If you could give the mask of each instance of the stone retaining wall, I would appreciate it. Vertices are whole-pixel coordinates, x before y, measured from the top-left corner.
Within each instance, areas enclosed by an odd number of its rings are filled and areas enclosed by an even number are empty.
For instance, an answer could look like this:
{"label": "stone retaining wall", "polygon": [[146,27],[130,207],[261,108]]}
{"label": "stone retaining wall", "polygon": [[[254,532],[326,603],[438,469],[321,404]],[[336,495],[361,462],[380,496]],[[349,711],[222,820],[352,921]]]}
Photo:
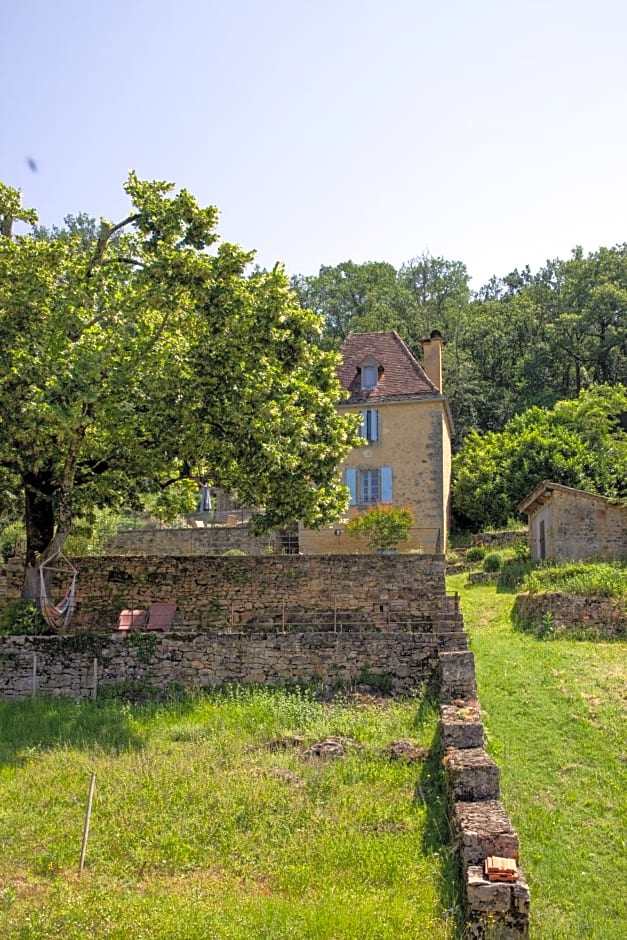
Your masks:
{"label": "stone retaining wall", "polygon": [[530,894],[522,869],[518,867],[516,880],[511,883],[490,882],[484,874],[483,863],[491,855],[519,862],[519,837],[500,802],[500,770],[486,752],[484,745],[485,736],[476,691],[474,659],[471,651],[443,651],[439,664],[440,704],[439,731],[444,763],[452,837],[458,857],[466,916],[466,936],[471,940],[486,940],[495,936],[503,940],[527,940],[529,933]]}
{"label": "stone retaining wall", "polygon": [[[155,602],[174,602],[177,606],[176,627],[188,631],[280,625],[287,621],[312,623],[312,618],[332,622],[338,608],[351,620],[374,629],[387,630],[392,624],[430,624],[439,616],[445,591],[445,561],[443,556],[398,555],[357,556],[179,557],[91,557],[71,560],[78,570],[76,608],[71,626],[73,631],[111,632],[117,625],[119,612],[125,608],[146,608]],[[18,563],[8,563],[7,596],[19,597],[22,574]],[[68,580],[57,585],[55,597],[63,596]]]}
{"label": "stone retaining wall", "polygon": [[465,648],[466,638],[463,628],[451,630],[446,623],[431,633],[319,632],[279,633],[261,632],[242,634],[207,632],[196,634],[160,634],[150,633],[41,637],[0,637],[0,696],[7,698],[29,697],[32,693],[77,698],[96,697],[98,690],[122,684],[147,687],[153,692],[166,690],[173,685],[189,689],[216,687],[231,683],[276,685],[294,682],[355,683],[376,676],[396,693],[407,693],[433,678],[440,651]]}
{"label": "stone retaining wall", "polygon": [[253,537],[248,524],[222,526],[151,529],[141,529],[118,532],[106,546],[106,555],[148,555],[152,554],[170,556],[195,555],[220,555],[229,550],[236,549],[248,555],[262,555],[273,549],[281,550],[280,536],[272,534],[259,538]]}
{"label": "stone retaining wall", "polygon": [[528,534],[526,527],[519,530],[504,530],[497,532],[486,532],[478,533],[473,536],[473,545],[483,546],[490,549],[505,548],[510,547],[519,542],[527,542]]}
{"label": "stone retaining wall", "polygon": [[627,632],[627,602],[616,599],[550,592],[535,594],[519,594],[516,598],[514,606],[514,615],[523,622],[533,625],[540,625],[547,614],[552,617],[555,627],[565,629],[581,629],[592,630],[600,636],[624,636]]}

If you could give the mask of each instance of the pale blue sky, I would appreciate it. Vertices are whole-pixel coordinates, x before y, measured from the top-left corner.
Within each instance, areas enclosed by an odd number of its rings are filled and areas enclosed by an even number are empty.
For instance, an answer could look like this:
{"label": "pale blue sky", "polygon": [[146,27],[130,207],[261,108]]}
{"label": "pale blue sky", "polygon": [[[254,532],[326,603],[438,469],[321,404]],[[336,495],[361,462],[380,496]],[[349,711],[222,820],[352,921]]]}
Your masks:
{"label": "pale blue sky", "polygon": [[[587,251],[627,240],[627,4],[622,0],[527,0],[526,4],[499,0],[380,0],[229,0],[179,0],[107,0],[2,0],[0,7],[0,179],[24,190],[24,203],[37,208],[44,224],[60,223],[68,211],[120,219],[128,207],[121,187],[130,167],[144,177],[170,179],[221,210],[221,236],[256,250],[262,266],[283,260],[289,273],[316,273],[321,264],[382,259],[397,266],[424,251],[465,262],[476,286],[528,263],[535,270],[549,257],[566,257],[577,243]],[[38,162],[37,174],[27,167],[29,156]]]}

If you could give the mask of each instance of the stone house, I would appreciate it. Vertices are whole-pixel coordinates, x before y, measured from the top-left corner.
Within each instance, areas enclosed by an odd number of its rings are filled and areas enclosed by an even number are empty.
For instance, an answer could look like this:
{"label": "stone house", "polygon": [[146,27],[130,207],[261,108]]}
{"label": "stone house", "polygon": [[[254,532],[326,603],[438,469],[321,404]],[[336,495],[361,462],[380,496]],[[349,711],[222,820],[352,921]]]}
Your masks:
{"label": "stone house", "polygon": [[[348,397],[337,405],[339,410],[360,413],[363,445],[352,450],[341,464],[342,480],[350,492],[349,518],[372,505],[380,503],[409,508],[414,513],[415,524],[410,540],[402,547],[432,553],[444,552],[446,547],[450,493],[452,420],[448,404],[442,392],[441,335],[435,330],[423,341],[424,367],[420,365],[396,331],[349,334],[342,347],[338,372],[340,383]],[[316,531],[301,528],[299,533],[300,551],[304,554],[365,552],[364,542],[347,535],[343,520],[334,526]]]}
{"label": "stone house", "polygon": [[530,554],[535,559],[578,560],[597,557],[617,559],[627,559],[627,506],[615,504],[605,497],[549,481],[543,481],[518,507],[519,512],[527,514],[529,523],[528,534]]}

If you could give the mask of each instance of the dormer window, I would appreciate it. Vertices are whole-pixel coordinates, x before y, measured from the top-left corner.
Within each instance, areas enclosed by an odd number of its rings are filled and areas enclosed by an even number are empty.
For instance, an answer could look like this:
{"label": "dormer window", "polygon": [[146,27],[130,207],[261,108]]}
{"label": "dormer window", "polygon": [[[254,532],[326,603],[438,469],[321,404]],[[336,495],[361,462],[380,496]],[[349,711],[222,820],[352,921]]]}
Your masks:
{"label": "dormer window", "polygon": [[382,370],[377,361],[372,356],[368,356],[361,364],[361,386],[362,390],[371,390],[376,389],[378,383],[379,375]]}

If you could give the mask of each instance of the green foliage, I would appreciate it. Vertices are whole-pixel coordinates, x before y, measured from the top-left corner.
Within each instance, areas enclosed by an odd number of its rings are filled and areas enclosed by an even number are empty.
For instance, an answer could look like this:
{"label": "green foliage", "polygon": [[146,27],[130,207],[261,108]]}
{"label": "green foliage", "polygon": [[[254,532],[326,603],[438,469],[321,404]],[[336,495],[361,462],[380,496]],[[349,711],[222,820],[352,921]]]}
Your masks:
{"label": "green foliage", "polygon": [[243,550],[236,548],[231,548],[223,551],[223,556],[235,557],[235,556],[239,557],[244,556],[247,554]]}
{"label": "green foliage", "polygon": [[4,562],[15,556],[23,547],[25,540],[25,532],[23,523],[19,522],[12,522],[4,527],[0,535],[0,558]]}
{"label": "green foliage", "polygon": [[348,332],[396,329],[415,354],[420,357],[420,337],[437,327],[446,339],[443,355],[445,389],[454,418],[456,449],[472,429],[501,432],[510,419],[534,406],[550,409],[558,400],[576,398],[582,389],[602,385],[627,384],[627,348],[623,342],[627,323],[627,243],[608,248],[603,247],[585,256],[579,247],[566,260],[554,259],[534,274],[529,268],[493,278],[471,297],[465,264],[424,254],[403,264],[397,271],[387,263],[371,262],[361,265],[348,261],[334,267],[321,267],[317,275],[293,278],[301,303],[321,314],[325,322],[325,343],[337,348]]}
{"label": "green foliage", "polygon": [[501,433],[490,432],[483,435],[474,430],[468,435],[460,452],[454,459],[453,501],[455,512],[475,526],[504,525],[522,500],[544,479],[617,498],[627,496],[627,435],[621,424],[622,416],[627,413],[627,386],[604,387],[582,391],[577,401],[560,401],[553,410],[534,408],[510,420]]}
{"label": "green foliage", "polygon": [[466,550],[465,555],[465,559],[470,562],[478,562],[482,561],[485,557],[486,553],[486,549],[481,546],[472,546]]}
{"label": "green foliage", "polygon": [[487,572],[496,572],[501,569],[503,562],[502,555],[497,552],[493,552],[487,554],[483,560],[483,570]]}
{"label": "green foliage", "polygon": [[4,636],[13,635],[48,635],[54,632],[44,619],[40,611],[33,602],[18,599],[5,602],[0,607],[0,635]]}
{"label": "green foliage", "polygon": [[624,598],[627,602],[627,564],[618,562],[601,562],[597,563],[565,563],[561,565],[549,565],[536,568],[527,575],[523,581],[522,590],[533,594],[551,592],[557,592],[604,597]]}
{"label": "green foliage", "polygon": [[[336,359],[315,342],[321,330],[319,318],[299,306],[282,269],[248,271],[254,255],[228,243],[217,246],[217,209],[200,207],[187,191],[174,192],[170,183],[142,181],[132,172],[124,186],[131,203],[129,217],[115,225],[104,220],[98,228],[83,217],[69,219],[66,229],[12,236],[4,224],[0,238],[0,346],[4,356],[0,379],[0,516],[13,512],[19,495],[25,501],[28,533],[27,562],[36,570],[38,554],[47,552],[56,529],[54,547],[60,547],[77,518],[91,526],[95,507],[142,506],[150,494],[158,517],[168,519],[190,506],[191,491],[201,477],[238,494],[241,502],[266,511],[256,518],[270,528],[302,519],[311,528],[336,519],[345,509],[348,491],[338,484],[336,468],[355,440],[355,417],[339,416],[334,407],[341,394],[335,374]],[[0,217],[35,221],[34,213],[20,210],[18,192],[0,186]]]}
{"label": "green foliage", "polygon": [[411,529],[414,523],[414,517],[410,510],[386,504],[370,507],[358,515],[350,519],[346,526],[346,530],[349,534],[365,539],[370,548],[377,551],[383,551],[393,549],[401,542],[409,540]]}
{"label": "green foliage", "polygon": [[144,664],[148,664],[152,660],[158,641],[157,635],[153,632],[146,633],[137,631],[138,632],[130,632],[128,636],[128,644],[137,651],[137,657],[138,661]]}
{"label": "green foliage", "polygon": [[515,556],[505,560],[499,574],[497,585],[499,591],[518,592],[522,590],[522,584],[525,577],[536,567],[537,563],[529,557],[522,557]]}

